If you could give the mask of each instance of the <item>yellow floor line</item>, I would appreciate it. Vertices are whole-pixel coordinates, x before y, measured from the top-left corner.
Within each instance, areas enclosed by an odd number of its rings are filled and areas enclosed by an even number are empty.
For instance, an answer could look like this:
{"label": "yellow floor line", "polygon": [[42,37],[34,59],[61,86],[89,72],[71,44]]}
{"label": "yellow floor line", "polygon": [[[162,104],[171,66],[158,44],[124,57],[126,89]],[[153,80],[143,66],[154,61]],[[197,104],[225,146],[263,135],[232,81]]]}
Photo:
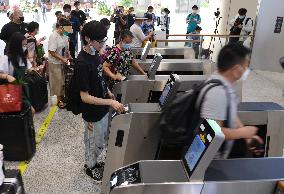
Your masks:
{"label": "yellow floor line", "polygon": [[[44,136],[45,133],[53,117],[57,110],[57,105],[53,105],[55,106],[52,106],[49,113],[42,124],[36,135],[36,149],[38,148],[39,144]],[[18,168],[23,176],[27,168],[30,161],[30,160],[28,161],[23,161],[19,163]]]}

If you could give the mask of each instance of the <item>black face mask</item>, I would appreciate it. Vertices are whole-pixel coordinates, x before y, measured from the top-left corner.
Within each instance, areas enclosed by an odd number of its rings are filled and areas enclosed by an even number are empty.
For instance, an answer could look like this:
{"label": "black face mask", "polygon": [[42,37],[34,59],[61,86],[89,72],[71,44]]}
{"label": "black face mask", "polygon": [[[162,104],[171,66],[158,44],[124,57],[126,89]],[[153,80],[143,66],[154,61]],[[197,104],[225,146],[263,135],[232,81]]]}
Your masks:
{"label": "black face mask", "polygon": [[21,20],[19,21],[23,22],[24,21],[24,17],[23,16],[18,18]]}

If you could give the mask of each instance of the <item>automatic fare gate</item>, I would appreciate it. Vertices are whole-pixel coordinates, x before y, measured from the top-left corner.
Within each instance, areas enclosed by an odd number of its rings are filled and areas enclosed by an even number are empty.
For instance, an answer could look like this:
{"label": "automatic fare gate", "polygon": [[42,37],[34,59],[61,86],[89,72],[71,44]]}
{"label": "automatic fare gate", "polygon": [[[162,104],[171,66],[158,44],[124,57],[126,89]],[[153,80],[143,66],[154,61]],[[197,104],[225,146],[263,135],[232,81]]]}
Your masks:
{"label": "automatic fare gate", "polygon": [[118,169],[111,174],[108,184],[108,190],[103,194],[110,192],[110,194],[200,194],[273,194],[276,188],[277,182],[284,179],[284,158],[241,159],[227,160],[212,160],[220,147],[224,139],[224,136],[216,122],[211,120],[204,120],[196,131],[196,135],[185,151],[180,160],[164,161],[159,160],[139,161]]}

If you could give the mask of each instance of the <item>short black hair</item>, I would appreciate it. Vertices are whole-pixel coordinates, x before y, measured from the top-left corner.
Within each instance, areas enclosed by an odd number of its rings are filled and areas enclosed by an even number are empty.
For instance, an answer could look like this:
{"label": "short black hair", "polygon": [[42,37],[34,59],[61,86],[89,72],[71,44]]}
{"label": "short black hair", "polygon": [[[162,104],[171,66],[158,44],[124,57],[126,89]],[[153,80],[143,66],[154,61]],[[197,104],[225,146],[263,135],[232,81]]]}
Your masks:
{"label": "short black hair", "polygon": [[148,6],[148,10],[153,9],[154,9],[153,6]]}
{"label": "short black hair", "polygon": [[80,4],[80,1],[75,1],[74,4],[74,6],[76,6]]}
{"label": "short black hair", "polygon": [[38,9],[33,10],[36,12],[38,12]]}
{"label": "short black hair", "polygon": [[191,8],[193,9],[197,9],[198,10],[199,9],[197,5],[195,5]]}
{"label": "short black hair", "polygon": [[164,12],[168,13],[169,15],[170,11],[168,8],[167,8],[164,8]]}
{"label": "short black hair", "polygon": [[71,5],[70,4],[66,4],[63,6],[63,10],[70,9],[71,11]]}
{"label": "short black hair", "polygon": [[36,31],[34,30],[39,29],[39,23],[33,21],[29,23],[27,27],[28,32],[31,32],[29,33]]}
{"label": "short black hair", "polygon": [[62,11],[56,11],[55,14],[57,16],[60,14],[62,14]]}
{"label": "short black hair", "polygon": [[196,26],[195,30],[198,31],[196,30],[200,30],[201,32],[202,28],[200,26]]}
{"label": "short black hair", "polygon": [[86,45],[88,44],[85,39],[86,36],[92,40],[103,40],[106,36],[107,38],[107,30],[105,26],[101,22],[95,21],[91,21],[84,25],[81,35],[82,33],[82,36],[83,44]]}
{"label": "short black hair", "polygon": [[247,9],[245,8],[240,8],[238,12],[240,16],[241,15],[243,15],[241,16],[246,15],[247,11]]}
{"label": "short black hair", "polygon": [[72,25],[70,21],[69,20],[65,18],[61,18],[58,22],[58,26],[71,26]]}
{"label": "short black hair", "polygon": [[145,14],[145,18],[150,19],[148,20],[152,20],[153,19],[152,14],[147,14],[149,13]]}
{"label": "short black hair", "polygon": [[105,26],[110,26],[111,25],[110,20],[106,18],[103,18],[99,21]]}
{"label": "short black hair", "polygon": [[134,37],[131,31],[127,29],[123,30],[122,30],[120,34],[120,41],[127,37],[128,36],[132,37],[133,38]]}
{"label": "short black hair", "polygon": [[238,43],[232,43],[223,47],[220,52],[218,56],[217,65],[219,71],[222,72],[226,71],[238,64],[242,64],[245,60],[248,55],[249,55],[250,51],[244,46]]}

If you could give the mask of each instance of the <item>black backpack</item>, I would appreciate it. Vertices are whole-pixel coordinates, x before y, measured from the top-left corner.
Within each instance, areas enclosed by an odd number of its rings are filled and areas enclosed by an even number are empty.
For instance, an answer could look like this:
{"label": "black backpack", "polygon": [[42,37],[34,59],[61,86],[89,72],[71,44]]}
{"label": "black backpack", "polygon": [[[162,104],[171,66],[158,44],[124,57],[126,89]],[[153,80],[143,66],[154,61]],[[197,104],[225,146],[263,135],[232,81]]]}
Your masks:
{"label": "black backpack", "polygon": [[66,107],[67,111],[71,111],[74,115],[78,115],[78,114],[82,113],[81,108],[82,99],[81,101],[80,91],[79,82],[77,76],[77,64],[81,59],[76,59],[74,62],[73,71],[73,75],[70,79],[69,83],[67,84],[66,85],[65,96],[66,94],[66,99],[65,99],[67,104]]}
{"label": "black backpack", "polygon": [[[178,94],[173,101],[168,104],[162,111],[160,119],[161,141],[162,139],[163,144],[178,144],[185,145],[193,139],[195,129],[201,124],[202,120],[200,112],[201,110],[202,103],[204,100],[206,93],[212,88],[217,86],[224,85],[220,80],[213,79],[205,82],[193,89],[183,93]],[[201,97],[199,98],[200,91],[206,86],[208,86]],[[197,106],[197,102],[200,98],[200,102]]]}

